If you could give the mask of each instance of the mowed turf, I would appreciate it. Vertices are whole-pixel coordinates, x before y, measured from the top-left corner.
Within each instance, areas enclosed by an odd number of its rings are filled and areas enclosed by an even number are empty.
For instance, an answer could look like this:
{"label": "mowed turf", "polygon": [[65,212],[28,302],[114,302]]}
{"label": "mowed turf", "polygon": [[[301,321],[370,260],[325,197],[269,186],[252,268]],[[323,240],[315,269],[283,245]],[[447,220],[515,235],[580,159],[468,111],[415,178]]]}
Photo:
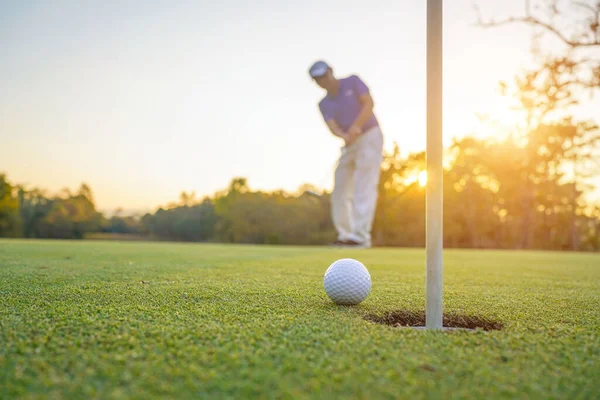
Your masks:
{"label": "mowed turf", "polygon": [[[0,241],[0,398],[265,398],[462,398],[597,399],[600,392],[600,256],[595,254],[481,251],[446,251],[444,270],[444,311],[489,319],[503,324],[503,330],[435,333],[376,324],[363,318],[395,311],[420,313],[425,309],[424,250],[389,249],[347,250],[324,248],[243,246],[158,243]],[[374,282],[370,296],[359,306],[347,307],[332,305],[323,290],[322,277],[330,263],[346,256],[364,261]]]}

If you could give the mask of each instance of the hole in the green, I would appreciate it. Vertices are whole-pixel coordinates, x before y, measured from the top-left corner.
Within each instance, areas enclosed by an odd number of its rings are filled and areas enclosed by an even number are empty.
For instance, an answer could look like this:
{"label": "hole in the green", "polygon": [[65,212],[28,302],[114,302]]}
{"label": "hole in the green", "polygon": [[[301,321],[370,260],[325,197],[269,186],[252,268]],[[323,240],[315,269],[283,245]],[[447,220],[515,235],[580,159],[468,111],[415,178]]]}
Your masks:
{"label": "hole in the green", "polygon": [[[369,314],[364,316],[365,320],[381,324],[398,327],[421,327],[425,326],[426,316],[424,311],[395,310],[380,314]],[[481,329],[485,331],[497,330],[501,330],[504,326],[501,322],[478,316],[459,314],[450,312],[443,315],[443,324],[444,328]]]}

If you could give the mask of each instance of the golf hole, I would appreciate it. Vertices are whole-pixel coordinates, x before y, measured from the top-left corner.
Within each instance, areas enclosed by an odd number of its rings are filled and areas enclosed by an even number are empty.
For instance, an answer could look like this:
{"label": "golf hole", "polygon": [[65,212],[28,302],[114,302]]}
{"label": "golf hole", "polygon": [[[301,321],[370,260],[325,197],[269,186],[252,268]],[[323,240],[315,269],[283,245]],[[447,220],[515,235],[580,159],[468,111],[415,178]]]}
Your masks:
{"label": "golf hole", "polygon": [[[425,328],[426,316],[424,311],[417,311],[397,310],[381,314],[370,314],[363,316],[367,320],[375,323],[397,327],[408,327]],[[452,313],[445,313],[443,316],[443,325],[445,330],[463,329],[470,330],[475,330],[479,329],[485,331],[500,330],[504,327],[502,323],[497,321],[477,316]]]}

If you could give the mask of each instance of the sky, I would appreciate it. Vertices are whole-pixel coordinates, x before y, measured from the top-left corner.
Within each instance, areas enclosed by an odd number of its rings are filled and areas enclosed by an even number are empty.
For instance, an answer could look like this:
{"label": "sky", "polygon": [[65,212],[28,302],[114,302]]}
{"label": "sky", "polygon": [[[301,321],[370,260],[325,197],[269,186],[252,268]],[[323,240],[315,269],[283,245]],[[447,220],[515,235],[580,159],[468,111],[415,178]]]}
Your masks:
{"label": "sky", "polygon": [[[388,150],[397,142],[403,153],[425,150],[426,1],[307,0],[287,3],[280,0],[160,1],[38,1],[19,2],[0,0],[0,172],[6,172],[10,181],[48,189],[54,193],[64,187],[77,188],[82,181],[91,186],[99,209],[151,210],[176,200],[182,190],[204,196],[227,187],[232,177],[247,177],[251,188],[296,190],[303,182],[331,188],[333,169],[343,143],[328,132],[316,105],[324,94],[306,74],[311,62],[321,58],[331,63],[338,78],[357,73],[370,88]],[[477,27],[471,0],[445,1],[444,18],[444,141],[449,144],[452,138],[482,130],[475,113],[487,113],[510,125],[507,100],[498,96],[497,81],[509,79],[522,68],[531,65],[529,28],[517,25],[489,30]],[[523,0],[481,0],[477,3],[485,14],[499,17],[522,12]]]}

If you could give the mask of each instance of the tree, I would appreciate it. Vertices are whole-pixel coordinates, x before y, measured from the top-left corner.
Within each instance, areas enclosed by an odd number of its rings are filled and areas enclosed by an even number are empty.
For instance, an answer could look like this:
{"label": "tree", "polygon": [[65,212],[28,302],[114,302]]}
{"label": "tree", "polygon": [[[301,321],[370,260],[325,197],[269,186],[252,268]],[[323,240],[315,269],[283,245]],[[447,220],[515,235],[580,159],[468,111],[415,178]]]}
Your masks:
{"label": "tree", "polygon": [[102,215],[96,211],[91,190],[88,185],[82,184],[76,193],[73,194],[68,188],[61,190],[60,195],[50,199],[45,199],[33,198],[35,204],[33,205],[35,226],[34,227],[35,237],[63,239],[83,239],[86,233],[99,231],[101,227]]}
{"label": "tree", "polygon": [[24,238],[39,238],[43,237],[40,231],[40,225],[41,221],[50,210],[52,202],[41,189],[34,189],[28,190],[23,186],[19,186],[18,193],[20,208],[20,214],[22,222],[22,233]]}
{"label": "tree", "polygon": [[17,237],[20,233],[21,221],[19,213],[19,199],[16,193],[16,188],[10,183],[8,181],[5,174],[0,174],[0,237]]}
{"label": "tree", "polygon": [[378,202],[373,225],[373,243],[377,245],[385,245],[420,246],[425,244],[425,191],[418,183],[418,176],[426,169],[424,152],[409,155],[402,158],[397,143],[391,153],[385,154],[382,162],[380,180],[378,190]]}
{"label": "tree", "polygon": [[[475,6],[479,26],[486,28],[492,28],[509,24],[526,24],[534,29],[532,52],[543,60],[540,70],[555,68],[560,65],[564,69],[560,72],[565,76],[564,84],[570,88],[595,89],[600,88],[600,26],[600,0],[583,0],[579,1],[565,0],[524,0],[524,13],[519,16],[514,16],[499,20],[484,17],[478,6]],[[563,45],[564,51],[561,55],[543,55],[539,48],[540,42],[544,37],[551,37]]]}
{"label": "tree", "polygon": [[[559,223],[559,216],[568,220],[568,248],[578,249],[578,228],[583,207],[581,200],[582,194],[590,189],[588,178],[598,172],[597,156],[600,134],[597,124],[592,121],[577,121],[569,115],[570,107],[577,105],[582,90],[592,93],[600,87],[600,6],[599,0],[577,1],[525,1],[525,11],[523,16],[515,16],[500,20],[485,19],[476,6],[480,26],[489,28],[508,24],[523,23],[534,28],[533,53],[540,61],[538,67],[517,76],[512,86],[501,82],[501,90],[512,89],[512,95],[525,115],[525,127],[519,138],[524,145],[523,160],[519,174],[523,216],[522,220],[523,246],[527,246],[531,235],[533,213],[542,212],[544,221]],[[539,45],[541,39],[550,36],[563,45],[563,52],[550,54],[542,52]],[[557,197],[567,204],[554,204]]]}
{"label": "tree", "polygon": [[215,231],[215,226],[218,220],[213,203],[210,199],[206,198],[201,203],[190,206],[184,205],[168,209],[159,209],[154,215],[148,214],[142,218],[141,223],[153,237],[168,240],[191,241],[209,241],[213,239]]}
{"label": "tree", "polygon": [[507,238],[504,234],[498,204],[499,178],[493,174],[494,167],[493,160],[497,157],[490,157],[491,153],[492,142],[468,137],[460,140],[455,140],[450,149],[449,155],[452,159],[451,167],[444,174],[444,232],[445,242],[455,247],[482,248],[505,247]]}

